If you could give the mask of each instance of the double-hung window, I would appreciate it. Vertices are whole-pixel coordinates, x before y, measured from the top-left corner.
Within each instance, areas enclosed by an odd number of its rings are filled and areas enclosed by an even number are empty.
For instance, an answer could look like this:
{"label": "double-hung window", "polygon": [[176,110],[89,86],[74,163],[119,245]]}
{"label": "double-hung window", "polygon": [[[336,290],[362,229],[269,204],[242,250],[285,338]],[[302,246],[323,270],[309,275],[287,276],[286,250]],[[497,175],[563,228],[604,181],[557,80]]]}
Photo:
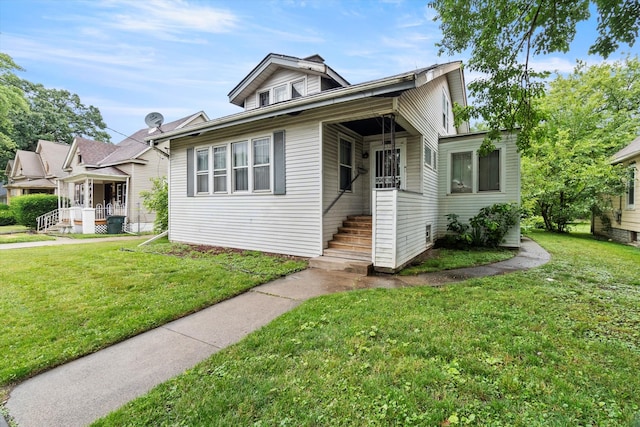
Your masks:
{"label": "double-hung window", "polygon": [[450,105],[449,100],[445,92],[443,90],[442,97],[442,126],[448,133],[449,127],[449,109]]}
{"label": "double-hung window", "polygon": [[478,191],[500,191],[500,150],[495,150],[485,156],[479,156],[478,163]]}
{"label": "double-hung window", "polygon": [[351,179],[352,181],[353,161],[353,145],[352,141],[339,137],[339,174],[340,190],[348,191],[352,191]]}
{"label": "double-hung window", "polygon": [[473,191],[472,174],[472,160],[473,156],[471,151],[463,152],[453,153],[451,157],[451,193],[470,193]]}
{"label": "double-hung window", "polygon": [[270,158],[271,158],[270,153],[271,149],[270,138],[266,137],[252,140],[253,152],[253,191],[267,191],[271,189]]}
{"label": "double-hung window", "polygon": [[196,172],[196,191],[199,193],[208,193],[209,189],[209,151],[208,147],[203,149],[198,149],[196,152],[196,163],[197,167]]}
{"label": "double-hung window", "polygon": [[227,193],[227,145],[213,147],[213,191],[217,193]]}
{"label": "double-hung window", "polygon": [[249,160],[248,143],[247,141],[232,143],[233,182],[233,191],[236,192],[249,190]]}
{"label": "double-hung window", "polygon": [[629,178],[627,188],[627,209],[635,209],[635,194],[636,184],[635,182],[637,174],[636,166],[636,162],[632,162],[629,167]]}

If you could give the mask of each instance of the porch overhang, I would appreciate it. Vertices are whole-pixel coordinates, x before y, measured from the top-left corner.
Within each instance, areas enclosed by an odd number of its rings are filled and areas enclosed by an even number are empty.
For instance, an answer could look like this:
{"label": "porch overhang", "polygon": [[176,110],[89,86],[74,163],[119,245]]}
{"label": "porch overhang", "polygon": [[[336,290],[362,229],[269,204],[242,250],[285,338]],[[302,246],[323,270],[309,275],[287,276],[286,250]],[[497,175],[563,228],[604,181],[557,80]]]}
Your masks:
{"label": "porch overhang", "polygon": [[114,182],[126,182],[129,177],[129,175],[113,167],[109,167],[107,168],[102,168],[90,171],[85,171],[77,174],[71,175],[61,179],[62,182],[70,183],[83,182],[88,179],[91,179],[95,182],[107,181]]}
{"label": "porch overhang", "polygon": [[22,189],[29,188],[38,188],[55,189],[57,184],[48,179],[35,179],[31,180],[27,179],[28,180],[23,180],[15,181],[9,184],[4,185],[4,188],[11,189],[18,188]]}

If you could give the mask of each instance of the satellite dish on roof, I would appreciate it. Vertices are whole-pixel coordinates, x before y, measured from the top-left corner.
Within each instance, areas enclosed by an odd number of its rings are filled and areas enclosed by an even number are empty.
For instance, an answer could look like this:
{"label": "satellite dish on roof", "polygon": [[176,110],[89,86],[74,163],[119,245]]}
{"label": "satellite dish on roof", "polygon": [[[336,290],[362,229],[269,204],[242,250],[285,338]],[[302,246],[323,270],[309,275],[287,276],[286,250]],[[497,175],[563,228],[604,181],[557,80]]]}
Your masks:
{"label": "satellite dish on roof", "polygon": [[161,113],[157,112],[152,112],[148,114],[147,114],[145,118],[145,122],[149,128],[156,128],[160,129],[160,126],[163,124],[164,118]]}

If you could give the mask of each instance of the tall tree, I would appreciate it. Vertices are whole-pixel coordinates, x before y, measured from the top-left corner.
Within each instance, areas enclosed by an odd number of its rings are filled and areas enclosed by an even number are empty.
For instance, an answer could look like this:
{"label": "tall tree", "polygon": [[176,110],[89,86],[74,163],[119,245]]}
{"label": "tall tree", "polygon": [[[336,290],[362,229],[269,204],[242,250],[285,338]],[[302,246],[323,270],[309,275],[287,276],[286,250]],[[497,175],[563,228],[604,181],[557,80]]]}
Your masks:
{"label": "tall tree", "polygon": [[437,12],[443,34],[440,51],[455,54],[468,50],[471,55],[466,67],[485,76],[469,84],[470,93],[475,99],[475,106],[459,109],[457,117],[464,120],[481,118],[485,120],[492,131],[490,138],[497,137],[499,129],[521,128],[518,144],[521,149],[528,147],[532,130],[541,118],[533,104],[534,99],[543,95],[544,89],[543,79],[549,75],[545,71],[534,72],[528,61],[535,55],[567,51],[576,34],[576,25],[590,18],[590,6],[594,6],[598,14],[598,35],[589,52],[599,54],[606,58],[623,44],[633,46],[640,26],[640,2],[632,0],[434,0],[430,4]]}
{"label": "tall tree", "polygon": [[577,218],[588,216],[592,212],[604,209],[608,200],[602,194],[618,194],[624,191],[624,169],[609,165],[611,155],[634,139],[640,130],[640,61],[635,57],[609,64],[605,63],[590,67],[580,62],[573,73],[566,77],[558,76],[550,83],[547,95],[535,103],[544,121],[532,131],[531,145],[522,158],[522,189],[524,202],[534,213],[543,217],[546,229],[561,232],[566,231],[568,224]]}
{"label": "tall tree", "polygon": [[17,146],[13,139],[14,126],[13,121],[9,118],[10,114],[28,114],[29,108],[23,93],[18,87],[5,84],[5,78],[13,72],[22,70],[9,56],[0,52],[0,180],[3,178],[6,164],[8,160],[13,159]]}
{"label": "tall tree", "polygon": [[39,139],[44,139],[59,142],[71,143],[75,136],[83,136],[110,143],[110,135],[105,131],[106,125],[99,110],[93,106],[85,106],[77,95],[65,90],[45,88],[42,84],[33,83],[17,76],[15,72],[24,70],[8,55],[0,52],[0,173],[2,173],[7,160],[13,158],[16,149],[34,150]]}
{"label": "tall tree", "polygon": [[85,106],[78,95],[65,90],[46,88],[42,85],[15,78],[12,83],[21,88],[30,106],[30,114],[8,114],[14,125],[13,138],[20,149],[34,150],[38,140],[42,139],[71,144],[75,136],[82,136],[110,143],[110,135],[105,131],[106,125],[99,110],[93,106]]}

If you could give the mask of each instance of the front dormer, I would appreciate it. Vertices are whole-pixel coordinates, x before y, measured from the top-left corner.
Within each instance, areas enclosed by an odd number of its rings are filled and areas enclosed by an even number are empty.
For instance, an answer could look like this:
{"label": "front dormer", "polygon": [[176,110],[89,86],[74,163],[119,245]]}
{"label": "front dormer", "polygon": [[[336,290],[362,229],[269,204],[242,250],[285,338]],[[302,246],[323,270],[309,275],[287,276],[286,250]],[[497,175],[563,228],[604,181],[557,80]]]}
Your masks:
{"label": "front dormer", "polygon": [[324,59],[317,54],[303,59],[289,56],[271,53],[238,84],[229,94],[230,102],[247,110],[263,107],[318,93],[325,90],[340,87],[348,87],[349,83],[324,63]]}

